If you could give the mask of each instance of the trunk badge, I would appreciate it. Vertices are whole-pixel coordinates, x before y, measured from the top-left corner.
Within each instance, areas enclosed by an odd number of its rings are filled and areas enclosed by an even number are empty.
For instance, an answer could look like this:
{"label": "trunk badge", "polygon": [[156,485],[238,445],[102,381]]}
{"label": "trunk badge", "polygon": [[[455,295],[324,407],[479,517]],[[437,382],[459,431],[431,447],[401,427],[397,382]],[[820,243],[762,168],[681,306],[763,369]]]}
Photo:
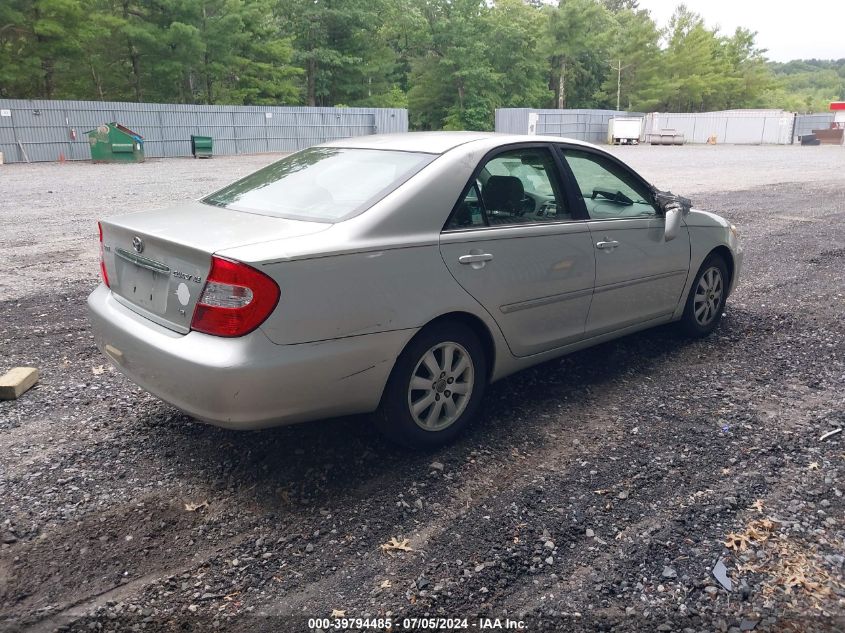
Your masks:
{"label": "trunk badge", "polygon": [[132,241],[132,246],[136,253],[142,253],[144,249],[144,242],[139,236],[135,236]]}

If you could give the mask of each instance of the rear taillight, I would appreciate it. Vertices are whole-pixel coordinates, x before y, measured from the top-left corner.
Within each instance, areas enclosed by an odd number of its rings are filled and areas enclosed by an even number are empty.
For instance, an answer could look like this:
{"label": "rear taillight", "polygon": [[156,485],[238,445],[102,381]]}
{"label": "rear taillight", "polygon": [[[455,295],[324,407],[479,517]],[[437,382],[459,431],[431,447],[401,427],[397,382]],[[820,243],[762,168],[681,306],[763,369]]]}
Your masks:
{"label": "rear taillight", "polygon": [[194,311],[191,328],[196,331],[223,337],[236,337],[244,335],[256,329],[274,310],[279,300],[280,290],[275,281],[265,274],[243,263],[213,256],[211,268],[205,286]]}
{"label": "rear taillight", "polygon": [[103,282],[108,288],[110,285],[104,259],[104,254],[103,233],[101,224],[98,221],[99,243],[99,260],[100,270]]}

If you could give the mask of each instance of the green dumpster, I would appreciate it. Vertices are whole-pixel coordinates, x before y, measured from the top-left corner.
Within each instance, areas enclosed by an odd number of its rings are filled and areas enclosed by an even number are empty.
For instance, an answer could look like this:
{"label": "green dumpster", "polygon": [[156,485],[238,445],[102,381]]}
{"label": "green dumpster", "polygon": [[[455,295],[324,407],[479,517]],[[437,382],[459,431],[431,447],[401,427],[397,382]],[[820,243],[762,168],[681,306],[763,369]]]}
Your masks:
{"label": "green dumpster", "polygon": [[135,132],[116,122],[112,122],[106,125],[102,125],[87,132],[93,162],[145,162],[143,137]]}
{"label": "green dumpster", "polygon": [[191,149],[192,153],[195,158],[211,158],[213,154],[213,142],[212,137],[208,136],[191,135]]}

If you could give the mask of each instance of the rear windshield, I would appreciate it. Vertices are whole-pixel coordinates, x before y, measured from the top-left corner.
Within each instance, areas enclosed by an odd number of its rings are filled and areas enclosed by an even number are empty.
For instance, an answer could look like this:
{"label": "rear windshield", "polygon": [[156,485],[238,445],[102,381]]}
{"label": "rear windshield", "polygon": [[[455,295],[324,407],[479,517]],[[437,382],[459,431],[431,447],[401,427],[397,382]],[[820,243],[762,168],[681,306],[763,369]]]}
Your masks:
{"label": "rear windshield", "polygon": [[205,198],[203,202],[236,210],[286,218],[330,222],[340,221],[364,211],[408,179],[436,157],[430,154],[381,150],[316,147],[295,153],[240,180]]}

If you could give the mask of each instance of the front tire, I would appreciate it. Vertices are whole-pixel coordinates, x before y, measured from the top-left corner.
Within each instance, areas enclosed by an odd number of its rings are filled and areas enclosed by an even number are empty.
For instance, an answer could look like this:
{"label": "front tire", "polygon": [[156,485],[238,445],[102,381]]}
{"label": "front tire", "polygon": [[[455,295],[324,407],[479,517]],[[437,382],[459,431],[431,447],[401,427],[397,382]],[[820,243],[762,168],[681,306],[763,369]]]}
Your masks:
{"label": "front tire", "polygon": [[421,331],[407,346],[397,360],[386,385],[381,404],[375,418],[378,428],[393,441],[411,449],[431,449],[450,442],[465,429],[475,415],[482,399],[487,380],[487,360],[481,343],[477,335],[463,323],[448,321],[431,325]]}
{"label": "front tire", "polygon": [[686,334],[692,337],[699,338],[709,335],[718,325],[722,317],[727,295],[729,281],[727,265],[722,257],[716,254],[711,254],[702,265],[690,289],[681,321],[681,327]]}

